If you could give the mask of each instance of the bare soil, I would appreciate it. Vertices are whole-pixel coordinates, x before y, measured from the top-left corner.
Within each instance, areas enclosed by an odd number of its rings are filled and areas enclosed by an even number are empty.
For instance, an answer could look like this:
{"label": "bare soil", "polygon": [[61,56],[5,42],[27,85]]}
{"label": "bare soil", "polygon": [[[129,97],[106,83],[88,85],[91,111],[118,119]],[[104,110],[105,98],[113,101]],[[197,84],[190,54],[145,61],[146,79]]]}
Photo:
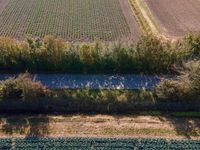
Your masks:
{"label": "bare soil", "polygon": [[158,25],[160,26],[161,30],[168,34],[172,36],[182,36],[190,32],[199,33],[200,31],[200,0],[172,0],[174,1],[168,0],[144,0],[151,12]]}
{"label": "bare soil", "polygon": [[191,139],[200,139],[200,118],[179,118],[160,116],[137,116],[129,115],[131,116],[101,115],[67,115],[49,116],[45,115],[33,116],[18,115],[16,116],[0,116],[0,137],[28,137],[32,136],[41,137],[115,137],[119,138],[130,137],[140,137],[163,138]]}
{"label": "bare soil", "polygon": [[119,2],[120,4],[125,17],[130,29],[131,35],[130,40],[133,41],[137,41],[139,38],[141,33],[140,30],[139,26],[134,17],[129,4],[128,1],[129,0],[119,0]]}

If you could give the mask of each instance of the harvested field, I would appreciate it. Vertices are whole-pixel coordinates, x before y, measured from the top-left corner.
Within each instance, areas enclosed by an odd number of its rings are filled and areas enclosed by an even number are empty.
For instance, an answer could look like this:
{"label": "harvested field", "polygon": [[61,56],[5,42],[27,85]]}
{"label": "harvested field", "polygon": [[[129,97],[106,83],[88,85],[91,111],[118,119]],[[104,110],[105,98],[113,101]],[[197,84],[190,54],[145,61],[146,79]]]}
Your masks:
{"label": "harvested field", "polygon": [[166,33],[171,36],[183,36],[189,32],[193,32],[196,33],[200,32],[200,1],[198,0],[172,0],[174,1],[168,0],[144,0],[145,4],[147,4],[148,7],[156,22],[163,32]]}
{"label": "harvested field", "polygon": [[52,35],[60,37],[70,41],[89,41],[93,40],[112,41],[124,39],[132,39],[136,40],[139,36],[139,30],[133,16],[131,15],[131,11],[128,7],[128,2],[125,0],[119,2],[119,0],[58,0],[10,0],[8,1],[0,0],[0,36],[7,36],[17,38],[19,39],[24,37],[24,35],[29,34],[35,37],[42,37],[46,35]]}

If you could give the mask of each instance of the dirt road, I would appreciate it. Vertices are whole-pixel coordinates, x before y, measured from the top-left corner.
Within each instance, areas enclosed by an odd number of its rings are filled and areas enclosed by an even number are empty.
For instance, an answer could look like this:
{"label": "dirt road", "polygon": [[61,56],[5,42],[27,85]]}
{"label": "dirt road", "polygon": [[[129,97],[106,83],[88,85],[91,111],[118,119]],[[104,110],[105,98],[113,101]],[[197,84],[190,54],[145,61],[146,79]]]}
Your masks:
{"label": "dirt road", "polygon": [[194,139],[200,138],[200,118],[179,118],[160,116],[130,116],[92,115],[67,115],[49,116],[43,115],[35,116],[20,115],[16,116],[0,116],[0,137],[27,137],[31,136],[44,137],[99,137],[145,137],[158,138],[162,137],[165,138]]}

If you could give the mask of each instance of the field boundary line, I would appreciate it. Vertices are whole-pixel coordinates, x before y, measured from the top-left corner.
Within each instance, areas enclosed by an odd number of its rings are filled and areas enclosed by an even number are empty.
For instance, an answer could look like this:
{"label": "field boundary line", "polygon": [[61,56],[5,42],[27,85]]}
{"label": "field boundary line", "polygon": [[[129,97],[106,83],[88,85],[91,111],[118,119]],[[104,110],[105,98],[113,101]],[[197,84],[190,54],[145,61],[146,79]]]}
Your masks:
{"label": "field boundary line", "polygon": [[152,17],[152,15],[150,11],[143,1],[141,0],[132,0],[135,1],[135,6],[136,4],[139,10],[140,10],[141,14],[145,20],[149,27],[151,31],[151,33],[152,33],[158,37],[159,38],[166,39],[164,40],[168,40],[170,39],[165,36],[167,35],[164,35],[156,23]]}
{"label": "field boundary line", "polygon": [[[153,16],[147,5],[141,0],[129,0],[130,3],[133,9],[134,6],[135,10],[132,9],[132,10],[136,17],[141,19],[136,19],[138,20],[140,25],[142,26],[143,30],[147,31],[146,34],[152,34],[159,38],[163,39],[164,40],[176,41],[176,40],[180,39],[180,37],[176,37],[165,34],[167,33],[162,32],[160,28],[154,20]],[[144,24],[145,22],[145,27],[144,27],[143,23]]]}
{"label": "field boundary line", "polygon": [[140,9],[139,8],[138,6],[137,8],[136,1],[134,0],[128,0],[129,3],[133,14],[137,22],[138,23],[141,30],[143,34],[148,34],[152,32],[148,24],[145,19],[141,13]]}
{"label": "field boundary line", "polygon": [[157,33],[155,34],[161,33],[161,31],[157,25],[155,21],[154,22],[152,17],[151,17],[152,15],[150,11],[148,10],[147,6],[145,6],[144,2],[140,0],[135,0],[136,4],[140,10],[141,12],[141,13],[151,29],[153,33]]}
{"label": "field boundary line", "polygon": [[149,25],[152,30],[153,33],[159,38],[161,38],[165,40],[176,41],[180,39],[181,37],[176,36],[172,36],[162,31],[161,27],[159,27],[159,26],[156,22],[151,11],[150,10],[143,0],[135,0],[137,4],[141,11],[141,12]]}

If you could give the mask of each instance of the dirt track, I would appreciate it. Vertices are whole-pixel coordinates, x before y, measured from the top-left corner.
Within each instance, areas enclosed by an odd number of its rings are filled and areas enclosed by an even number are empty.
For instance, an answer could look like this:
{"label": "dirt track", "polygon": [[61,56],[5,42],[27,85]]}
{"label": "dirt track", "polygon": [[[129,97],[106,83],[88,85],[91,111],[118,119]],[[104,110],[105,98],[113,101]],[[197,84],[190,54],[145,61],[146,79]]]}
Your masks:
{"label": "dirt track", "polygon": [[135,41],[139,39],[140,35],[140,30],[139,26],[136,21],[131,10],[130,6],[128,2],[128,0],[119,0],[119,2],[120,4],[125,17],[130,29],[131,33],[131,35],[130,40],[131,40]]}
{"label": "dirt track", "polygon": [[200,1],[198,0],[149,0],[144,0],[144,1],[147,5],[156,21],[157,25],[158,24],[162,31],[172,36],[182,36],[188,33],[189,32],[196,32],[194,33],[200,32]]}
{"label": "dirt track", "polygon": [[200,135],[200,119],[196,118],[178,118],[162,116],[135,116],[129,115],[125,116],[121,116],[113,115],[115,116],[107,115],[74,115],[48,116],[44,115],[34,116],[20,115],[18,116],[0,116],[0,137],[27,137],[31,136],[44,137],[104,137],[141,137],[162,138],[195,139],[199,139]]}

